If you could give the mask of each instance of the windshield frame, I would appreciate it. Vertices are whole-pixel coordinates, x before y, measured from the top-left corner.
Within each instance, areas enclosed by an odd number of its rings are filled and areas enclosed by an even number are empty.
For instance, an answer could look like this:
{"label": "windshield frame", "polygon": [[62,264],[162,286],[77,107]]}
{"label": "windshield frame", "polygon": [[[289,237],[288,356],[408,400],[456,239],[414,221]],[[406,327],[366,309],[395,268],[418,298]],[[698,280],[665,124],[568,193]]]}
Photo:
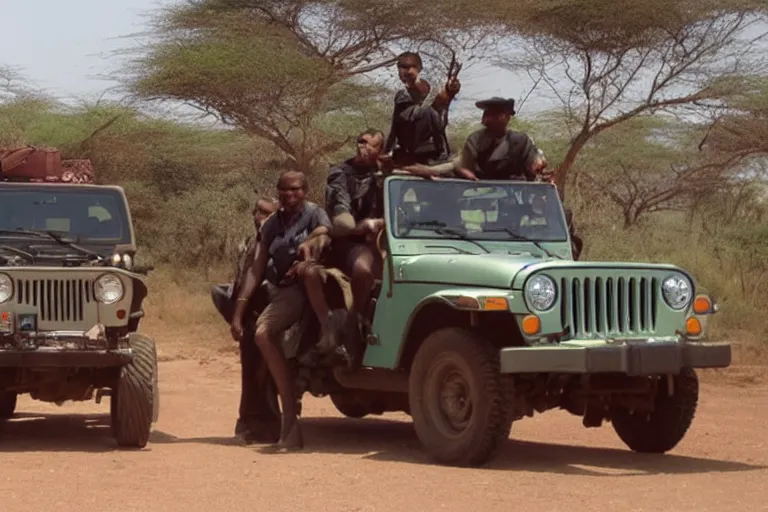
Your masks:
{"label": "windshield frame", "polygon": [[442,178],[437,182],[427,182],[420,177],[402,175],[388,176],[385,185],[385,213],[389,237],[402,243],[429,240],[450,241],[468,243],[465,239],[437,234],[420,233],[416,235],[399,235],[394,231],[397,224],[395,204],[395,194],[400,193],[404,185],[395,182],[414,181],[425,183],[433,183],[436,187],[443,183],[458,183],[471,187],[490,187],[523,186],[527,188],[540,187],[553,189],[547,193],[557,201],[556,212],[551,213],[561,227],[563,238],[543,239],[535,238],[531,240],[507,238],[500,236],[471,236],[480,232],[469,232],[468,239],[479,242],[485,245],[500,244],[532,244],[536,242],[546,245],[555,245],[570,244],[570,234],[568,227],[563,204],[558,195],[555,185],[549,183],[523,182],[516,180],[484,180],[470,181],[458,178]]}
{"label": "windshield frame", "polygon": [[[92,193],[106,196],[117,203],[119,216],[117,220],[123,235],[119,238],[91,238],[64,231],[51,230],[56,233],[60,233],[66,237],[78,238],[79,244],[87,246],[121,247],[127,250],[135,247],[135,235],[130,208],[122,187],[110,185],[73,184],[47,183],[4,182],[0,184],[0,197],[4,194],[11,194],[15,192],[34,192],[84,194]],[[3,239],[30,240],[30,236],[22,233],[18,235],[1,235]],[[45,239],[37,238],[36,242],[40,242]]]}

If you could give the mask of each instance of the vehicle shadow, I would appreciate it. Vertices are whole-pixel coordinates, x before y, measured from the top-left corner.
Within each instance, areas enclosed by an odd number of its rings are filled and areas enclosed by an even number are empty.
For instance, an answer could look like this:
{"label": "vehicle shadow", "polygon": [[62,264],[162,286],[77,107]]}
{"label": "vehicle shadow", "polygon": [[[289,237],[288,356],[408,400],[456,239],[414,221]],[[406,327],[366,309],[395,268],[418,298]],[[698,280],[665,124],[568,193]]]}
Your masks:
{"label": "vehicle shadow", "polygon": [[119,449],[111,433],[109,414],[54,414],[19,412],[12,419],[0,422],[0,452],[30,452],[34,451],[55,452],[104,452],[115,451]]}
{"label": "vehicle shadow", "polygon": [[[734,472],[764,469],[768,466],[678,455],[671,453],[662,455],[640,454],[624,449],[576,446],[539,442],[519,441],[511,439],[501,449],[497,457],[482,469],[507,471],[514,470],[592,476],[636,476],[654,474],[697,474],[713,472]],[[364,459],[425,465],[434,465],[424,452],[414,432],[412,423],[374,418],[362,419],[311,417],[302,419],[302,427],[305,443],[304,453],[344,454],[360,456]],[[156,430],[150,438],[150,443],[198,443],[224,445],[236,445],[241,444],[232,437],[215,437],[183,439]],[[262,445],[251,445],[257,452],[270,453],[270,447]]]}

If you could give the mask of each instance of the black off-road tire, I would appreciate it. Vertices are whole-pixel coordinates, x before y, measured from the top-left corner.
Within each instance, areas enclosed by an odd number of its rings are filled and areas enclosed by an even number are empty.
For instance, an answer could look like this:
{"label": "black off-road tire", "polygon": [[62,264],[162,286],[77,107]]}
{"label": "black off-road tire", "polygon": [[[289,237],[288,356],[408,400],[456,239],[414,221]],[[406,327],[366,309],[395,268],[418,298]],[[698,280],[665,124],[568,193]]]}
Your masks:
{"label": "black off-road tire", "polygon": [[0,392],[0,420],[7,420],[12,418],[15,412],[17,404],[17,393],[13,392]]}
{"label": "black off-road tire", "polygon": [[673,394],[669,397],[666,379],[660,379],[654,409],[651,413],[638,412],[633,414],[627,408],[616,408],[612,410],[611,422],[615,431],[621,440],[633,451],[644,453],[664,453],[672,449],[682,440],[692,423],[697,407],[699,392],[699,381],[693,368],[683,368],[679,374],[673,377],[674,385]]}
{"label": "black off-road tire", "polygon": [[342,414],[350,418],[361,419],[369,414],[368,408],[364,405],[355,400],[349,395],[342,393],[331,393],[330,396],[332,402],[338,411]]}
{"label": "black off-road tire", "polygon": [[155,405],[157,397],[157,375],[158,371],[156,346],[153,341],[147,337],[139,334],[133,334],[130,338],[130,344],[134,357],[131,363],[121,368],[119,380],[112,392],[110,408],[113,434],[118,445],[127,448],[144,448],[148,442],[153,420],[157,413]]}
{"label": "black off-road tire", "polygon": [[[489,461],[509,435],[510,424],[507,409],[512,400],[509,394],[512,390],[510,386],[504,386],[500,370],[499,351],[489,342],[477,334],[463,328],[445,328],[434,332],[425,339],[415,356],[409,377],[409,403],[416,433],[431,458],[442,464],[458,466],[480,466]],[[471,412],[465,425],[458,427],[448,423],[439,393],[441,382],[448,375],[453,375],[455,389],[464,390],[471,403]]]}

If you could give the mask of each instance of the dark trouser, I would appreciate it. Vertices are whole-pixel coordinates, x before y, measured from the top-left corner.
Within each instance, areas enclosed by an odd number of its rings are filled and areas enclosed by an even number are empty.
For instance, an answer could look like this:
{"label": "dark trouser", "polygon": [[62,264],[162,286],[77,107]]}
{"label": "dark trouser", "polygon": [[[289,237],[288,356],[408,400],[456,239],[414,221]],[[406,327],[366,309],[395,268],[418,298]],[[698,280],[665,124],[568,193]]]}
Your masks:
{"label": "dark trouser", "polygon": [[[244,324],[244,332],[239,344],[241,371],[241,393],[237,429],[246,433],[252,440],[262,442],[276,442],[279,438],[281,426],[281,417],[278,406],[277,391],[264,359],[254,341],[256,316],[267,304],[268,298],[265,288],[260,287],[249,305]],[[229,285],[215,285],[211,291],[212,299],[216,308],[227,323],[231,323],[234,307],[234,300],[227,297]]]}

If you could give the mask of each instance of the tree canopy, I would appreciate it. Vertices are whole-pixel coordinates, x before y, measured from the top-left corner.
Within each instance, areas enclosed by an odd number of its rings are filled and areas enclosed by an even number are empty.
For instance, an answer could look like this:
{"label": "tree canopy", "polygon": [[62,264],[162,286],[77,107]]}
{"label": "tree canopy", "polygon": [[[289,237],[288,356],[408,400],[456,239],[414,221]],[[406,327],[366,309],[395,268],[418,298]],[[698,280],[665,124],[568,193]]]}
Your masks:
{"label": "tree canopy", "polygon": [[[129,68],[131,89],[140,98],[181,101],[257,137],[270,141],[299,169],[310,171],[318,158],[336,151],[354,136],[348,119],[354,119],[357,131],[366,128],[371,98],[380,98],[382,88],[365,75],[394,63],[394,46],[405,41],[439,42],[451,22],[431,23],[423,9],[411,9],[397,3],[373,3],[354,0],[312,2],[303,0],[187,0],[180,5],[167,8],[154,20],[154,40],[146,51],[134,60]],[[334,123],[342,111],[348,122]]]}

